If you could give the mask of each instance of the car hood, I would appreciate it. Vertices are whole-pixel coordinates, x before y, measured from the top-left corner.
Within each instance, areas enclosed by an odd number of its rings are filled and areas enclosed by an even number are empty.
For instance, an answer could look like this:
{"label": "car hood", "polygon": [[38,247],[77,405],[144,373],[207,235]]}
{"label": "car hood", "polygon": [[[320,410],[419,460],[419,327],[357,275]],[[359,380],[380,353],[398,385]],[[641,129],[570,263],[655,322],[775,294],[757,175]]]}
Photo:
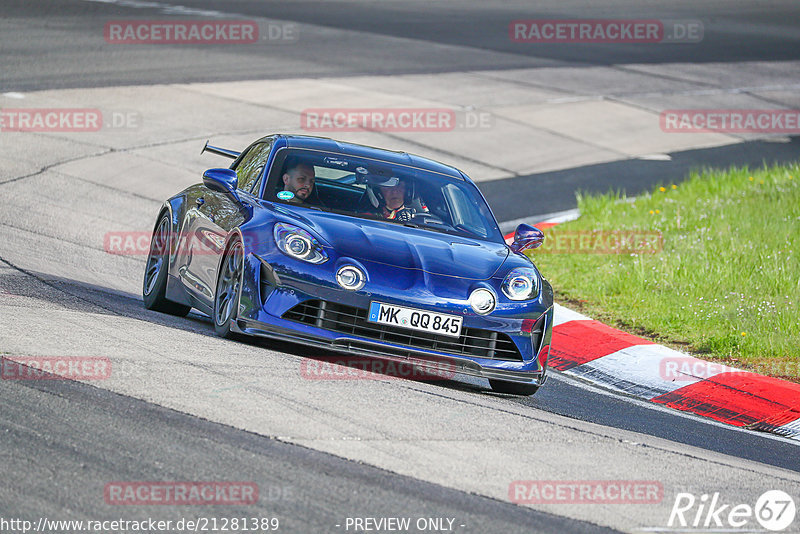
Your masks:
{"label": "car hood", "polygon": [[407,227],[402,225],[354,218],[332,213],[309,211],[304,210],[298,221],[303,222],[324,241],[323,245],[332,248],[336,256],[349,257],[360,261],[373,262],[409,269],[415,269],[434,274],[447,275],[479,280],[491,279],[509,255],[509,249],[505,244],[465,238],[423,229]]}

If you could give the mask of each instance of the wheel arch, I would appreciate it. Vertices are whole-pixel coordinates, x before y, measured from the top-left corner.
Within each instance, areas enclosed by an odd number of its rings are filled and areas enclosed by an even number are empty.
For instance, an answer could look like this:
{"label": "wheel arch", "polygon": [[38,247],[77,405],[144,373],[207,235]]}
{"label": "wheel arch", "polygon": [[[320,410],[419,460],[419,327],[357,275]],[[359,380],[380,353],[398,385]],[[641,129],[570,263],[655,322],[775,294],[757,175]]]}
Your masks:
{"label": "wheel arch", "polygon": [[[220,276],[225,258],[233,243],[236,239],[242,244],[243,252],[243,268],[237,307],[237,317],[253,319],[257,317],[259,309],[263,306],[261,295],[262,260],[258,253],[244,237],[241,227],[236,227],[229,232],[223,247],[223,252],[218,259],[216,272],[217,280]],[[215,301],[216,299],[216,282],[215,284]]]}
{"label": "wheel arch", "polygon": [[167,269],[166,292],[169,299],[186,304],[191,304],[190,300],[179,283],[175,283],[175,275],[177,258],[174,253],[176,249],[176,241],[181,224],[182,207],[185,203],[185,199],[180,196],[176,196],[171,198],[164,202],[159,210],[154,227],[154,233],[161,219],[164,215],[168,215],[170,222],[169,246],[170,254],[169,261],[166,265]]}

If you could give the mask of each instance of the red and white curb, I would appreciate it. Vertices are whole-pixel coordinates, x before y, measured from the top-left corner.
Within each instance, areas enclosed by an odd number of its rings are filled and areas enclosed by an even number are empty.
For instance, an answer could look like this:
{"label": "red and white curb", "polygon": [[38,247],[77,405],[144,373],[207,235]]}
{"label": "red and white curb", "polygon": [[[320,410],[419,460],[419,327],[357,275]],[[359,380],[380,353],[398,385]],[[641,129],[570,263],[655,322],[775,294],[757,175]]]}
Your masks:
{"label": "red and white curb", "polygon": [[[765,376],[716,363],[705,361],[608,326],[581,314],[556,304],[552,342],[547,364],[551,369],[608,389],[675,409],[689,412],[737,427],[774,433],[800,441],[800,384]],[[535,225],[541,229],[554,224]],[[512,233],[505,238],[514,239]]]}
{"label": "red and white curb", "polygon": [[548,365],[552,369],[609,389],[676,409],[690,412],[734,426],[773,433],[800,440],[800,384],[790,382],[695,358],[689,355],[613,328],[556,304],[553,335]]}

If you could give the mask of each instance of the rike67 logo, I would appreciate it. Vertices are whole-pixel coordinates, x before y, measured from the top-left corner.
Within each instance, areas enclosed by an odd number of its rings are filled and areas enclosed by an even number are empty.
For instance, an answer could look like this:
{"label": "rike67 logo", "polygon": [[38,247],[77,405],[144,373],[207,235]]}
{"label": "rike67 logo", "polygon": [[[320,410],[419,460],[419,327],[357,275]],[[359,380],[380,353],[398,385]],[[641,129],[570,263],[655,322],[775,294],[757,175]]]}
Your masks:
{"label": "rike67 logo", "polygon": [[668,526],[672,529],[678,528],[682,531],[707,532],[750,532],[759,531],[758,526],[773,532],[784,531],[793,524],[796,514],[796,504],[790,495],[780,490],[769,490],[758,497],[754,506],[745,503],[735,504],[723,502],[718,492],[711,494],[703,494],[699,498],[690,493],[678,493],[669,517]]}

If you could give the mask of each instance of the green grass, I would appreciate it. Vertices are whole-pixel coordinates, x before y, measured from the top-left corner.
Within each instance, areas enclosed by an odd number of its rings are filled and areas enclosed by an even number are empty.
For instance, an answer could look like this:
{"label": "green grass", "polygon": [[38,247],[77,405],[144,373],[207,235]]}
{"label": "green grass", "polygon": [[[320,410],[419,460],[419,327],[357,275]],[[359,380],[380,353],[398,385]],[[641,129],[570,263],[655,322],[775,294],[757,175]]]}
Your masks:
{"label": "green grass", "polygon": [[693,174],[678,186],[666,183],[647,194],[632,199],[619,192],[602,195],[578,195],[580,219],[546,230],[552,246],[558,237],[576,231],[655,230],[663,235],[663,251],[653,254],[546,253],[547,238],[543,249],[527,252],[556,290],[556,300],[617,327],[698,355],[761,373],[800,381],[800,165],[794,164],[756,170],[735,167],[727,171],[711,170]]}

